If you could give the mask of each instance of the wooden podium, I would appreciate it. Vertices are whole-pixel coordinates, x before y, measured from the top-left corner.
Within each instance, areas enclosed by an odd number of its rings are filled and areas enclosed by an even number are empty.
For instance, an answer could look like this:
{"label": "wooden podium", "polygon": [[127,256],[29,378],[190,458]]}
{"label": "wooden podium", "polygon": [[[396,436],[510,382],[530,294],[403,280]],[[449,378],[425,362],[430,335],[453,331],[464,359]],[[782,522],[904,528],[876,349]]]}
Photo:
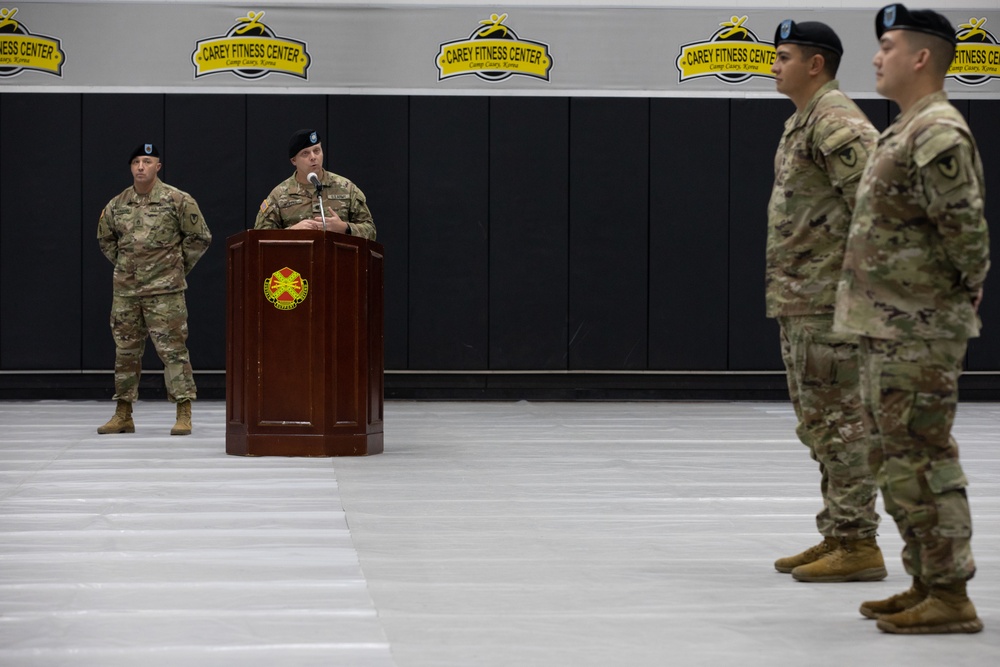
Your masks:
{"label": "wooden podium", "polygon": [[226,454],[246,456],[348,456],[376,454],[383,451],[384,341],[383,316],[383,248],[379,244],[359,237],[330,232],[287,230],[248,230],[227,238],[227,299]]}

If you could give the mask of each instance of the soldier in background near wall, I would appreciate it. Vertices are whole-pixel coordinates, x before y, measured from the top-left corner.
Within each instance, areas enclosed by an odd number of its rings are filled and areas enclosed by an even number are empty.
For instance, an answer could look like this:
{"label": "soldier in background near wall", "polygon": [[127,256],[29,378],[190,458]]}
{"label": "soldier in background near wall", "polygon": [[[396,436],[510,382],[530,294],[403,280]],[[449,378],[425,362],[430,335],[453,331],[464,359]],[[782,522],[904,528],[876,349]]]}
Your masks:
{"label": "soldier in background near wall", "polygon": [[320,137],[314,129],[303,129],[294,133],[290,139],[288,153],[290,161],[295,168],[293,175],[275,187],[261,205],[255,223],[255,229],[305,229],[333,231],[375,240],[376,229],[363,192],[348,179],[323,169],[324,154]]}
{"label": "soldier in background near wall", "polygon": [[894,517],[904,542],[903,565],[913,581],[910,590],[883,600],[864,602],[859,610],[887,633],[977,633],[983,626],[965,588],[976,571],[971,549],[971,518],[966,492],[967,482],[951,432],[957,404],[957,386],[969,338],[977,336],[981,327],[977,313],[989,264],[989,239],[984,213],[984,177],[982,163],[968,125],[943,92],[944,79],[954,56],[956,39],[952,23],[939,13],[894,4],[881,9],[875,21],[880,47],[874,58],[877,92],[899,104],[901,113],[881,136],[860,183],[836,302],[835,329],[861,335],[862,392],[880,436],[870,460],[888,512]]}
{"label": "soldier in background near wall", "polygon": [[797,434],[820,466],[822,507],[815,520],[823,542],[799,554],[775,561],[775,568],[805,582],[878,581],[888,576],[875,534],[880,520],[875,510],[877,488],[868,466],[869,431],[865,425],[860,391],[856,336],[832,332],[834,303],[858,181],[878,134],[859,107],[840,91],[836,75],[843,50],[837,34],[825,23],[785,21],[779,25],[775,35],[776,59],[772,67],[777,89],[795,102],[796,112],[787,120],[775,159],[775,179],[769,204],[766,261],[766,315],[778,318],[790,397],[798,419]]}
{"label": "soldier in background near wall", "polygon": [[137,400],[142,358],[147,334],[151,339],[164,367],[164,379],[169,399],[177,404],[176,422],[170,435],[191,434],[191,401],[196,398],[196,389],[186,343],[188,332],[185,293],[187,286],[185,278],[210,245],[211,235],[197,204],[190,195],[160,181],[157,175],[162,166],[158,149],[152,144],[139,144],[129,158],[134,184],[109,202],[100,215],[97,237],[101,250],[114,266],[111,328],[116,347],[115,376],[116,411],[112,419],[98,429],[99,434],[135,432],[131,405]]}

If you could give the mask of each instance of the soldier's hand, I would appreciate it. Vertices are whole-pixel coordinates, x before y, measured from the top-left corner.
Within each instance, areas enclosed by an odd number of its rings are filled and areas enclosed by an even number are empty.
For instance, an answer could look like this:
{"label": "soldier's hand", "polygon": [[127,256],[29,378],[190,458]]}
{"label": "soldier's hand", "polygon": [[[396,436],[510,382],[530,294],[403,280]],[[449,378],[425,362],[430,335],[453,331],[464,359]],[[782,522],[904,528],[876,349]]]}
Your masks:
{"label": "soldier's hand", "polygon": [[289,227],[288,229],[303,230],[322,230],[323,226],[322,221],[317,219],[304,219],[299,222]]}
{"label": "soldier's hand", "polygon": [[[330,210],[328,210],[326,214],[326,228],[331,231],[341,232],[341,233],[345,232],[348,226],[347,223],[342,220],[337,213]],[[318,229],[323,229],[323,225],[321,217],[314,217],[312,220],[319,221],[319,225]]]}

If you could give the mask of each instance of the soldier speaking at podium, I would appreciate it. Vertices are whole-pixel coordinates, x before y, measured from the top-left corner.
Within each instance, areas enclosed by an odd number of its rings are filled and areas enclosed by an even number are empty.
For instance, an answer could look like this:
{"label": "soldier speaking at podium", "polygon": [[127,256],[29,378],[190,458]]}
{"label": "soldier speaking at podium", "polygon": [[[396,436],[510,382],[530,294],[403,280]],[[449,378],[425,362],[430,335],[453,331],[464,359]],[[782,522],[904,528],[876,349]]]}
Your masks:
{"label": "soldier speaking at podium", "polygon": [[274,188],[261,205],[255,223],[255,229],[304,229],[333,231],[375,240],[376,229],[363,192],[348,179],[323,169],[324,154],[321,139],[314,129],[302,129],[292,134],[289,143],[288,156],[296,171],[291,176]]}

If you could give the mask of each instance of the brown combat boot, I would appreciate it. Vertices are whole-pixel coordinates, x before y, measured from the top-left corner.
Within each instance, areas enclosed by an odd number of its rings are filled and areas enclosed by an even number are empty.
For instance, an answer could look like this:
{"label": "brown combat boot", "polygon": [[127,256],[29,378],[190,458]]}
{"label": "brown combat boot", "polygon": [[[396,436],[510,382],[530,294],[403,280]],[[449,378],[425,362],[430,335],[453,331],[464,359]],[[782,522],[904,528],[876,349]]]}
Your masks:
{"label": "brown combat boot", "polygon": [[915,576],[911,589],[882,600],[863,602],[859,609],[860,613],[867,618],[876,619],[886,615],[896,614],[912,607],[923,601],[929,593],[929,588]]}
{"label": "brown combat boot", "polygon": [[976,609],[966,593],[966,582],[948,586],[931,586],[928,594],[921,602],[901,612],[880,617],[877,621],[877,627],[884,632],[899,634],[934,634],[957,633],[975,633],[983,630],[983,624],[977,615]]}
{"label": "brown combat boot", "polygon": [[824,541],[794,556],[781,558],[775,561],[774,566],[777,571],[784,573],[789,573],[797,567],[803,565],[816,561],[835,549],[839,546],[839,539],[832,537],[825,537]]}
{"label": "brown combat boot", "polygon": [[818,560],[795,568],[791,574],[798,581],[818,583],[829,583],[859,581],[878,581],[884,579],[887,575],[882,554],[874,537],[857,540],[842,539],[836,549],[828,553]]}
{"label": "brown combat boot", "polygon": [[130,402],[118,399],[117,403],[116,410],[112,418],[106,423],[97,429],[97,434],[130,433],[135,433],[135,428],[132,416],[132,405]]}
{"label": "brown combat boot", "polygon": [[176,422],[170,432],[171,435],[188,435],[192,432],[191,409],[191,402],[188,400],[176,404]]}

